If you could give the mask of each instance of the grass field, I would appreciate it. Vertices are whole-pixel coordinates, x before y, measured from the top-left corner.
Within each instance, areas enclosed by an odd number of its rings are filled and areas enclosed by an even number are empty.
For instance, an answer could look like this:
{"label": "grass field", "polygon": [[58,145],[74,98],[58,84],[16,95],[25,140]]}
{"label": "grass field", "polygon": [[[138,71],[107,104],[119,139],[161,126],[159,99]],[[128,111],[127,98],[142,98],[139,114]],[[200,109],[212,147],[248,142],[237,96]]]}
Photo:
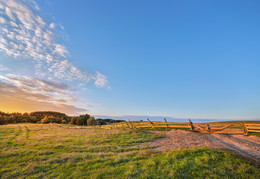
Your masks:
{"label": "grass field", "polygon": [[41,178],[45,177],[74,178],[130,178],[134,177],[141,178],[239,178],[260,178],[260,170],[243,159],[238,158],[227,152],[214,150],[205,148],[199,149],[193,149],[177,150],[170,152],[156,152],[146,145],[146,142],[155,140],[163,136],[145,131],[135,131],[127,129],[111,129],[89,128],[83,129],[61,127],[51,124],[47,124],[43,125],[39,124],[0,125],[0,178]]}

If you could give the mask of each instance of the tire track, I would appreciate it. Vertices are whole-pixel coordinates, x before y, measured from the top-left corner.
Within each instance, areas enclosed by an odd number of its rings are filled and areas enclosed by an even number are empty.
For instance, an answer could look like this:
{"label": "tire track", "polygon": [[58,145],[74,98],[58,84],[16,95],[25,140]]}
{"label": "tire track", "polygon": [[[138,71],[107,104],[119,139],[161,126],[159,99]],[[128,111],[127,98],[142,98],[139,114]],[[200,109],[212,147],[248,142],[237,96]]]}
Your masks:
{"label": "tire track", "polygon": [[27,127],[29,126],[24,126],[26,129],[26,139],[29,140],[30,140],[29,136],[30,138],[30,134],[31,130]]}
{"label": "tire track", "polygon": [[260,153],[256,151],[251,149],[248,147],[237,145],[231,141],[226,141],[224,137],[224,140],[221,135],[220,136],[216,136],[220,134],[207,134],[206,135],[209,141],[210,140],[212,141],[210,142],[216,143],[222,146],[227,150],[246,159],[247,159],[258,166],[260,166]]}
{"label": "tire track", "polygon": [[225,138],[230,139],[228,140],[233,141],[240,145],[248,147],[252,149],[252,150],[256,150],[256,151],[260,152],[260,144],[255,142],[246,140],[247,139],[237,138],[232,135],[228,134],[217,134],[223,136]]}
{"label": "tire track", "polygon": [[11,138],[7,141],[7,146],[13,146],[11,145],[16,146],[17,144],[17,142],[15,140],[22,134],[22,130],[21,126],[18,126],[19,129],[17,133]]}

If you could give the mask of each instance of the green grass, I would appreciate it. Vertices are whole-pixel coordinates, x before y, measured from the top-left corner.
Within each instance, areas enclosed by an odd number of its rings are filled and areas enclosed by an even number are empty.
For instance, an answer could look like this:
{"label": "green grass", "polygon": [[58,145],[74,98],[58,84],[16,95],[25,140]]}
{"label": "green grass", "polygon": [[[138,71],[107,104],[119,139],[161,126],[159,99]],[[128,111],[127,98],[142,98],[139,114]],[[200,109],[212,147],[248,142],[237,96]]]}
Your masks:
{"label": "green grass", "polygon": [[238,158],[227,152],[208,149],[209,148],[177,150],[170,152],[156,152],[145,143],[162,137],[164,136],[144,131],[140,131],[124,129],[110,129],[90,128],[82,129],[58,127],[54,125],[50,124],[43,125],[39,124],[0,125],[0,178],[52,178],[56,177],[61,178],[260,178],[260,170],[243,159]]}
{"label": "green grass", "polygon": [[254,133],[250,132],[249,135],[250,137],[250,135],[255,136],[259,138],[260,138],[260,133]]}

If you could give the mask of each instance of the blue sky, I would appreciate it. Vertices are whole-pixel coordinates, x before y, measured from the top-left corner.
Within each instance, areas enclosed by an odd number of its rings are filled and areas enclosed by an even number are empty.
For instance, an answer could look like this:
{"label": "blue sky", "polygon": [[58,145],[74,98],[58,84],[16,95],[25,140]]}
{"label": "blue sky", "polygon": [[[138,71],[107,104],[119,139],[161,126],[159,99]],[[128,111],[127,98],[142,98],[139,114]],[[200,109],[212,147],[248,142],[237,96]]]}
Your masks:
{"label": "blue sky", "polygon": [[[28,1],[15,1],[5,1],[1,2],[0,20],[2,28],[1,39],[8,41],[1,46],[0,61],[0,81],[2,86],[10,91],[14,91],[25,99],[21,99],[21,107],[25,100],[28,107],[20,110],[54,109],[71,114],[88,112],[93,115],[145,115],[168,116],[180,118],[260,119],[260,69],[260,19],[260,1],[121,1],[64,1],[60,0]],[[11,22],[15,22],[22,29],[29,32],[29,39],[38,39],[32,42],[37,47],[26,49],[31,40],[20,48],[16,45],[10,45],[10,36],[16,27],[10,26]],[[14,16],[18,14],[17,6],[24,8],[28,15],[13,20],[8,12],[12,11]],[[9,110],[13,103],[0,102],[0,110]],[[32,22],[29,18],[36,19],[39,15],[44,23],[39,20]],[[21,36],[25,38],[24,34],[19,33],[15,36]],[[55,60],[48,61],[47,56]],[[16,39],[17,44],[22,42]],[[31,23],[32,28],[26,22]],[[14,109],[19,110],[19,106]]]}

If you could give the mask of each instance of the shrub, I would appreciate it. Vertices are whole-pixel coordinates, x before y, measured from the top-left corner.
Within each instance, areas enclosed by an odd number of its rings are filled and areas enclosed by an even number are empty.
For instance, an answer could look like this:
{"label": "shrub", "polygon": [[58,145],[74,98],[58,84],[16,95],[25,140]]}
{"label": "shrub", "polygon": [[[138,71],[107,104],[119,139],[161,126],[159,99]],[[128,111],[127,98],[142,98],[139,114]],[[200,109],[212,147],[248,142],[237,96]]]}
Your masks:
{"label": "shrub", "polygon": [[96,123],[99,125],[106,125],[106,122],[101,120]]}
{"label": "shrub", "polygon": [[87,124],[91,126],[91,125],[95,125],[96,123],[96,119],[95,121],[94,117],[90,117],[87,121]]}

